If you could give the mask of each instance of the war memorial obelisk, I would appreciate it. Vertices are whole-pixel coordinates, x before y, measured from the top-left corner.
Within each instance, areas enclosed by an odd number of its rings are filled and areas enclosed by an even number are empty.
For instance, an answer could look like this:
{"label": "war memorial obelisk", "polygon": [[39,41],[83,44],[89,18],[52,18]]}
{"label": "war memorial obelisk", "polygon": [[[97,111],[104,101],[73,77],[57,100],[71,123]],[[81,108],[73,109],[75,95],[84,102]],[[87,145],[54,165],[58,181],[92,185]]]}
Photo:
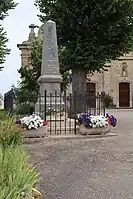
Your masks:
{"label": "war memorial obelisk", "polygon": [[[55,93],[59,96],[61,91],[60,90],[60,85],[62,81],[62,78],[59,72],[59,68],[58,49],[57,40],[56,27],[56,23],[53,21],[49,20],[44,24],[44,28],[43,47],[42,58],[41,75],[38,80],[38,82],[40,86],[40,96],[36,104],[35,111],[36,114],[39,114],[45,111],[44,109],[44,105],[45,91],[46,89],[47,96],[54,95],[55,95]],[[55,100],[53,96],[51,102],[49,97],[47,97],[46,102],[45,109],[51,108],[51,109],[55,107]],[[56,102],[56,107],[59,107],[61,102],[63,104],[60,99],[61,98],[57,97]]]}

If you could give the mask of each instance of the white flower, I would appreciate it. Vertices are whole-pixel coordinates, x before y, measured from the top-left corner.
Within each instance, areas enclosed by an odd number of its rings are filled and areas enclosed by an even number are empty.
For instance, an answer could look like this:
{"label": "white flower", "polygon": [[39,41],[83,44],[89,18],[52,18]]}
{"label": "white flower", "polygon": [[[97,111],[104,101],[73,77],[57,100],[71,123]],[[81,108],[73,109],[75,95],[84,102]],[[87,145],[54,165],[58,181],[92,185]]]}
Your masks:
{"label": "white flower", "polygon": [[[91,115],[90,118],[91,124],[90,122],[90,127],[94,128],[101,127],[106,127],[108,124],[107,118],[105,116],[101,115],[96,115],[98,116]],[[77,114],[78,118],[83,114],[78,114],[78,116]]]}
{"label": "white flower", "polygon": [[37,129],[38,127],[42,127],[43,125],[44,120],[40,119],[42,118],[34,114],[32,115],[31,115],[28,117],[24,117],[21,119],[21,123],[25,125],[28,129],[33,129],[31,128]]}

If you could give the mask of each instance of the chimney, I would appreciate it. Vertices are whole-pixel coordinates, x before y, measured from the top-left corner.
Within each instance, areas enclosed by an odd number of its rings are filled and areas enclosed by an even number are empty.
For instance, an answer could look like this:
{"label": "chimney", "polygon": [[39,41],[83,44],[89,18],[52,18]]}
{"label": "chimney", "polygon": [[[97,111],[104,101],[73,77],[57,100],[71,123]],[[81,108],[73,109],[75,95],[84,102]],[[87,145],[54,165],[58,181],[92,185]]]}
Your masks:
{"label": "chimney", "polygon": [[34,30],[37,26],[33,24],[32,24],[29,26],[30,30],[29,37],[29,41],[34,40],[36,38],[36,34],[35,34]]}

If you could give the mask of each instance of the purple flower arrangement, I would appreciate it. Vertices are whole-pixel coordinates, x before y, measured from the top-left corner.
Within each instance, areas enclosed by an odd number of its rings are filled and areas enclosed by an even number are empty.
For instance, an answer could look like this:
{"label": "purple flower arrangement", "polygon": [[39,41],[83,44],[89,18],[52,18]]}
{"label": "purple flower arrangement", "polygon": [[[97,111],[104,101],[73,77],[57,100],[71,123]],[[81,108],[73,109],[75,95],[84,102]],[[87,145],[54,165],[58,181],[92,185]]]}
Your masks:
{"label": "purple flower arrangement", "polygon": [[106,118],[108,119],[108,123],[112,126],[115,127],[117,124],[117,119],[112,115],[106,114]]}
{"label": "purple flower arrangement", "polygon": [[78,123],[79,125],[83,125],[84,124],[86,128],[90,128],[91,126],[91,122],[90,115],[85,114],[81,114],[78,118]]}
{"label": "purple flower arrangement", "polygon": [[81,114],[80,116],[79,114],[78,121],[78,122],[80,126],[82,125],[86,127],[87,128],[96,128],[101,127],[99,128],[106,127],[108,124],[108,122],[106,117],[102,115],[97,115],[97,116],[85,114]]}
{"label": "purple flower arrangement", "polygon": [[21,120],[18,120],[14,123],[18,124],[22,124]]}
{"label": "purple flower arrangement", "polygon": [[101,127],[99,128],[106,127],[108,125],[110,125],[114,127],[115,127],[117,123],[117,119],[112,115],[106,114],[106,116],[101,115],[97,115],[97,116],[81,113],[83,114],[79,114],[78,117],[78,122],[79,126],[83,125],[87,128],[94,128]]}

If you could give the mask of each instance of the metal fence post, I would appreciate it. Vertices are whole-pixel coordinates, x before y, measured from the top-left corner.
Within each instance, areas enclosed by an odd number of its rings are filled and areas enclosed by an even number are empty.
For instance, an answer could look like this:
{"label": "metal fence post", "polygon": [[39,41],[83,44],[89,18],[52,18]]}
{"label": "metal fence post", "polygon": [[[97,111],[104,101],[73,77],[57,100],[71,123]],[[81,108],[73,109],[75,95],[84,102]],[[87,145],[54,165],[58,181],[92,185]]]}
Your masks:
{"label": "metal fence post", "polygon": [[54,97],[55,103],[54,101],[55,105],[55,134],[57,134],[57,114],[58,110],[57,107],[58,109],[57,104],[57,99],[58,95],[57,97],[57,91],[55,91]]}
{"label": "metal fence post", "polygon": [[40,118],[41,116],[41,94],[39,92],[38,99],[39,97],[38,101],[39,105],[38,104],[39,114]]}
{"label": "metal fence post", "polygon": [[74,101],[73,99],[74,103],[73,101],[74,105],[74,132],[76,135],[76,122],[77,116],[76,103],[76,92],[74,92]]}
{"label": "metal fence post", "polygon": [[46,121],[47,120],[46,118],[47,116],[46,115],[46,111],[47,105],[46,107],[47,99],[47,91],[45,89],[44,98],[44,120]]}

